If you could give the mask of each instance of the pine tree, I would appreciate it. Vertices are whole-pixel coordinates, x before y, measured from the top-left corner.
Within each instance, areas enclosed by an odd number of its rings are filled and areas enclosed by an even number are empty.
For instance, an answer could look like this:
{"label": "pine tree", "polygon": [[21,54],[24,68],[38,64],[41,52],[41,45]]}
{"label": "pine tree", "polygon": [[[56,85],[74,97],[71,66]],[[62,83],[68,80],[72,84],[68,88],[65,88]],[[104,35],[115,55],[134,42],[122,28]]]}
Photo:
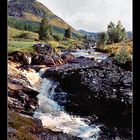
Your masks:
{"label": "pine tree", "polygon": [[48,19],[46,15],[45,15],[40,24],[39,35],[39,39],[44,40],[51,40],[53,35],[53,30],[51,25],[50,24]]}

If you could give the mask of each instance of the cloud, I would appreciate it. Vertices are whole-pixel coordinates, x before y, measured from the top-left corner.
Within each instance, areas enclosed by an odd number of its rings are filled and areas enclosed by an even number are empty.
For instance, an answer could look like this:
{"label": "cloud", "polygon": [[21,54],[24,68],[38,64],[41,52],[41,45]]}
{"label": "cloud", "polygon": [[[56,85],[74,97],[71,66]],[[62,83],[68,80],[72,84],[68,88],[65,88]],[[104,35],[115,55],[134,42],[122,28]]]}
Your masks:
{"label": "cloud", "polygon": [[132,30],[132,0],[38,0],[38,1],[43,3],[44,4],[53,12],[71,25],[75,28],[78,29],[82,29],[93,32],[104,31],[106,30],[107,24],[109,24],[110,21],[117,23],[118,20],[120,20],[127,30]]}

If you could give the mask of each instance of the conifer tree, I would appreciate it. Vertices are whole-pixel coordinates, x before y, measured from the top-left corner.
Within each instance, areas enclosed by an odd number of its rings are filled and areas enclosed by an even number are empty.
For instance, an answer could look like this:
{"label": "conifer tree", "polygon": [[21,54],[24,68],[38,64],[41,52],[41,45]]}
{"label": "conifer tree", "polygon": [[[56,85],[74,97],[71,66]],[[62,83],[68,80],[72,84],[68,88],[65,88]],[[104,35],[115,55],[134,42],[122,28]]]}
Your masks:
{"label": "conifer tree", "polygon": [[50,24],[48,19],[46,15],[45,15],[40,24],[39,35],[39,39],[44,40],[51,40],[53,35],[53,30],[51,25]]}

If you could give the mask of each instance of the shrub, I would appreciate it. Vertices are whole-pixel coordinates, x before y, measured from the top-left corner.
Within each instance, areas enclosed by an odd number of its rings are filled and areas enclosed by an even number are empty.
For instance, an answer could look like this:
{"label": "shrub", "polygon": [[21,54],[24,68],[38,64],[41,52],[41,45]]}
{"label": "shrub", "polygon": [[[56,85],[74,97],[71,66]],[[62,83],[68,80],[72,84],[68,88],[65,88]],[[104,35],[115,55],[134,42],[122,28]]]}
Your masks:
{"label": "shrub", "polygon": [[118,64],[124,64],[128,61],[132,59],[131,58],[130,53],[127,52],[127,46],[121,46],[118,50],[117,54],[115,55],[115,59]]}
{"label": "shrub", "polygon": [[64,36],[67,38],[71,38],[72,37],[71,28],[69,26],[68,29],[65,30],[65,32]]}
{"label": "shrub", "polygon": [[62,34],[54,34],[53,36],[56,41],[62,41],[64,37],[64,35]]}
{"label": "shrub", "polygon": [[47,43],[49,44],[54,48],[58,47],[60,45],[59,42],[55,41],[48,41]]}
{"label": "shrub", "polygon": [[109,37],[107,33],[105,32],[100,32],[98,35],[99,39],[98,43],[101,44],[106,44],[108,39],[109,39]]}
{"label": "shrub", "polygon": [[108,26],[107,32],[109,37],[108,42],[111,43],[117,43],[122,41],[126,39],[127,35],[125,29],[122,25],[120,21],[119,20],[117,25],[116,25],[112,22],[110,22],[110,24]]}

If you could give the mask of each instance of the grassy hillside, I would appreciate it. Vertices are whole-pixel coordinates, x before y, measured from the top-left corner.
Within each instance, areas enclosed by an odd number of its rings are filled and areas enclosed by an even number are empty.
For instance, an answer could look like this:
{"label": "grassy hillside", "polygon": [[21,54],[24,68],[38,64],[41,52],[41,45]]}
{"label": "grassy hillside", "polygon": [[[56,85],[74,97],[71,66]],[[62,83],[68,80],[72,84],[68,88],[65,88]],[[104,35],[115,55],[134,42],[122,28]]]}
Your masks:
{"label": "grassy hillside", "polygon": [[[39,29],[40,22],[35,21],[31,21],[26,19],[17,18],[9,16],[8,19],[8,25],[13,28],[19,29],[20,30],[24,30],[28,31],[37,32]],[[53,27],[53,31],[57,33],[61,33],[64,34],[65,30],[64,28],[61,28],[57,26],[51,26]],[[73,38],[74,37],[78,37],[79,35],[73,32],[72,33]]]}
{"label": "grassy hillside", "polygon": [[14,28],[8,27],[8,53],[10,53],[16,51],[20,51],[34,53],[33,47],[32,46],[36,43],[45,43],[49,44],[54,48],[61,47],[66,48],[73,47],[75,45],[79,46],[82,45],[82,40],[71,38],[72,39],[67,39],[59,41],[56,40],[48,41],[47,42],[39,40],[39,36],[38,33],[32,32],[31,31],[19,30]]}
{"label": "grassy hillside", "polygon": [[52,25],[53,26],[61,29],[62,30],[63,30],[69,27],[69,25],[72,29],[72,32],[78,35],[81,35],[81,33],[76,30],[64,21],[59,17],[57,16],[53,13],[46,7],[42,4],[35,0],[12,0],[8,2],[8,16],[13,17],[19,19],[24,19],[29,22],[33,21],[33,23],[39,23],[44,15],[46,14],[48,16],[49,20],[49,21]]}
{"label": "grassy hillside", "polygon": [[88,36],[93,36],[97,41],[98,37],[98,32],[88,32],[84,30],[78,30],[84,37],[85,35]]}
{"label": "grassy hillside", "polygon": [[31,32],[29,31],[19,30],[14,28],[8,27],[8,40],[20,40],[18,39],[23,40],[39,40],[39,36],[38,33]]}
{"label": "grassy hillside", "polygon": [[10,53],[16,51],[20,51],[34,53],[33,46],[32,48],[33,44],[38,43],[38,41],[34,41],[39,39],[39,35],[36,33],[28,31],[20,30],[14,28],[8,27],[8,53]]}

